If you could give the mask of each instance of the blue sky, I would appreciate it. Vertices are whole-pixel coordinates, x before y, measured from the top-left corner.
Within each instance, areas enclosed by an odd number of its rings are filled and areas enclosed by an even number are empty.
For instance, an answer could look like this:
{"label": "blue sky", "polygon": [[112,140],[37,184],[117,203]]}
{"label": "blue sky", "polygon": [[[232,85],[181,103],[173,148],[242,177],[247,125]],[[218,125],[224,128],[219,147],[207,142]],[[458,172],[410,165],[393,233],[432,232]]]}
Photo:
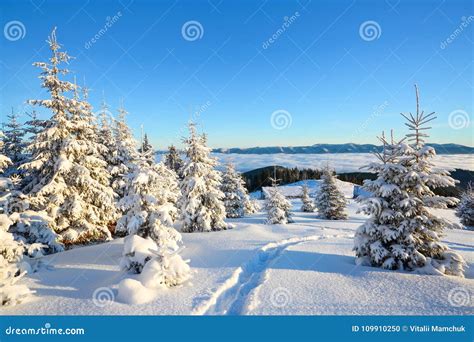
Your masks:
{"label": "blue sky", "polygon": [[[459,143],[472,146],[473,74],[473,39],[474,15],[472,1],[247,1],[147,1],[131,0],[113,1],[3,0],[0,6],[0,23],[4,29],[0,47],[0,109],[2,117],[13,108],[21,112],[29,108],[23,104],[27,99],[47,96],[40,88],[37,70],[30,63],[44,60],[50,55],[45,41],[52,28],[58,26],[58,39],[75,59],[70,66],[80,84],[84,80],[91,89],[90,100],[97,110],[103,94],[114,111],[122,98],[129,113],[129,123],[138,137],[142,125],[156,148],[162,148],[172,143],[179,144],[187,121],[193,117],[209,135],[211,147],[231,147],[304,145],[318,143],[377,143],[375,136],[382,130],[394,129],[399,136],[406,133],[400,113],[415,110],[414,82],[420,87],[422,109],[439,114],[431,133],[431,141]],[[6,25],[17,20],[23,25],[21,38],[6,32]],[[198,22],[199,37],[183,34],[183,26],[190,21]],[[273,112],[289,119],[271,122]],[[114,21],[106,32],[100,33],[108,19]],[[375,36],[370,35],[370,26],[375,27]],[[368,32],[360,29],[368,25]]]}

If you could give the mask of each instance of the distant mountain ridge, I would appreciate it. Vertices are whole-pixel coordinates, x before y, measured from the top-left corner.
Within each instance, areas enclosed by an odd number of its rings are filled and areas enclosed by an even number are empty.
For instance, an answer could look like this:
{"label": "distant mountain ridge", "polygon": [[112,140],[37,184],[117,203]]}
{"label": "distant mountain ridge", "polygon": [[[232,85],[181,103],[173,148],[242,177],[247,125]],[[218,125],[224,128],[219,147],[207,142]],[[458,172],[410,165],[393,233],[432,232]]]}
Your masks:
{"label": "distant mountain ridge", "polygon": [[[314,154],[337,153],[372,153],[381,150],[381,146],[370,144],[359,144],[347,143],[345,144],[316,144],[309,146],[296,146],[280,147],[276,146],[264,147],[238,148],[221,148],[213,149],[213,152],[218,153],[233,154],[274,154],[278,153],[291,154]],[[427,145],[434,147],[438,155],[439,154],[474,154],[474,147],[471,147],[452,143],[444,144],[438,144],[432,143]]]}

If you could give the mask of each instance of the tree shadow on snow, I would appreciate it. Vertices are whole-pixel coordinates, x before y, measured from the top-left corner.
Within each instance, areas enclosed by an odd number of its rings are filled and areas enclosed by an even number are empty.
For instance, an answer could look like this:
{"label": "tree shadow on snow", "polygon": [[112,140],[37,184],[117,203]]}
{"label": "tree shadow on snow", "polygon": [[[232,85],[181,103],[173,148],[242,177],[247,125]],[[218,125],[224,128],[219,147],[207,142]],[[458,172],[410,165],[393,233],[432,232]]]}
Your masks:
{"label": "tree shadow on snow", "polygon": [[95,290],[101,287],[111,287],[119,282],[125,276],[125,272],[100,269],[78,268],[64,268],[57,266],[52,270],[42,270],[31,275],[30,278],[34,280],[36,284],[43,286],[35,289],[37,297],[50,296],[59,296],[80,299],[92,299]]}

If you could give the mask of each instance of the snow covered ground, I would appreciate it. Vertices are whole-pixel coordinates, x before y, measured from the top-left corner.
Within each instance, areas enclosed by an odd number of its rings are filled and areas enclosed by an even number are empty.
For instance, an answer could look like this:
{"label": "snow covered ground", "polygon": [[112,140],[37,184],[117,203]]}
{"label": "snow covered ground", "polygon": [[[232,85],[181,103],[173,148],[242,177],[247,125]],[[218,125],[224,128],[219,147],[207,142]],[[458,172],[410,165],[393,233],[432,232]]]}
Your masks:
{"label": "snow covered ground", "polygon": [[[364,215],[356,214],[357,204],[351,201],[348,207],[349,219],[345,221],[328,221],[317,219],[314,214],[300,212],[301,201],[296,198],[293,202],[295,213],[295,223],[286,225],[265,225],[263,212],[245,218],[228,220],[236,225],[234,229],[220,232],[183,234],[185,248],[182,253],[183,257],[191,259],[190,264],[194,271],[192,282],[178,288],[159,290],[152,302],[140,305],[128,305],[117,300],[117,285],[126,275],[119,270],[118,262],[123,246],[123,238],[104,244],[74,249],[45,257],[44,262],[49,266],[25,279],[29,285],[37,294],[30,302],[14,307],[2,308],[2,314],[69,315],[134,315],[271,314],[337,315],[348,314],[404,315],[439,315],[474,314],[473,301],[467,297],[474,293],[474,231],[450,230],[443,240],[453,249],[461,253],[468,263],[466,278],[432,276],[390,271],[355,265],[352,247],[354,230],[364,219]],[[452,210],[441,210],[440,214],[452,221],[458,221]]]}
{"label": "snow covered ground", "polygon": [[[376,160],[373,154],[367,153],[343,153],[321,154],[233,154],[213,153],[212,155],[217,158],[223,166],[228,162],[234,163],[238,171],[243,172],[249,171],[254,169],[271,165],[278,165],[286,167],[311,168],[323,168],[327,163],[339,173],[344,172],[358,172],[363,167]],[[454,154],[450,155],[437,155],[434,160],[437,167],[454,168],[469,170],[474,170],[474,159],[472,155],[462,154]]]}

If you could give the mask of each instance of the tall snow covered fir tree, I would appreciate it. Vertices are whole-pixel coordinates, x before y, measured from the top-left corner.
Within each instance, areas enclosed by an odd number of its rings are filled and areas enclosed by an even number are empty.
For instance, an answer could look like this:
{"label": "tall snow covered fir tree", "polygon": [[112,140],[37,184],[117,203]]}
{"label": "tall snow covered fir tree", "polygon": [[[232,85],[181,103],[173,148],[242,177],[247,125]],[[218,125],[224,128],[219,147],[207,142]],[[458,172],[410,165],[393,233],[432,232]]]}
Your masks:
{"label": "tall snow covered fir tree", "polygon": [[169,150],[165,157],[165,162],[166,166],[175,172],[179,177],[183,163],[183,161],[181,158],[179,153],[174,145],[169,146]]}
{"label": "tall snow covered fir tree", "polygon": [[222,177],[222,181],[221,190],[224,194],[223,202],[226,210],[226,214],[228,218],[234,218],[243,217],[245,212],[245,204],[249,199],[245,188],[243,179],[236,171],[232,163],[228,163]]}
{"label": "tall snow covered fir tree", "polygon": [[21,170],[17,168],[26,160],[25,150],[25,146],[24,137],[26,132],[22,124],[18,120],[19,116],[12,108],[11,114],[7,115],[7,122],[3,124],[3,144],[2,153],[10,159],[11,165],[5,170],[5,174],[8,176],[21,174]]}
{"label": "tall snow covered fir tree", "polygon": [[[110,174],[112,171],[113,167],[115,167],[118,159],[117,154],[115,137],[113,129],[114,119],[111,113],[108,105],[104,98],[101,103],[101,107],[97,115],[99,124],[97,129],[98,129],[97,139],[99,143],[106,147],[103,151],[102,155],[107,164],[107,168]],[[110,183],[112,186],[113,180],[111,177]]]}
{"label": "tall snow covered fir tree", "polygon": [[310,198],[309,193],[309,189],[307,184],[305,183],[302,187],[302,205],[301,210],[304,212],[314,212],[315,208],[314,201]]}
{"label": "tall snow covered fir tree", "polygon": [[444,228],[450,225],[447,221],[434,215],[428,208],[445,208],[456,203],[457,199],[434,195],[433,188],[454,186],[455,182],[446,170],[434,168],[432,162],[435,152],[433,148],[425,145],[424,139],[428,137],[426,124],[435,118],[434,113],[427,114],[420,112],[418,91],[416,87],[416,114],[403,115],[407,121],[407,125],[412,133],[407,134],[410,145],[404,142],[385,142],[385,153],[378,157],[382,162],[369,165],[371,170],[377,172],[377,179],[372,181],[366,180],[363,187],[372,195],[362,199],[364,205],[363,211],[371,217],[356,231],[354,248],[358,264],[375,266],[390,269],[415,270],[420,273],[457,275],[463,276],[464,261],[461,256],[449,249],[440,240]]}
{"label": "tall snow covered fir tree", "polygon": [[137,143],[132,134],[126,122],[126,116],[128,113],[124,108],[122,103],[119,109],[119,115],[117,120],[114,120],[114,125],[113,129],[115,146],[112,148],[116,154],[116,159],[110,171],[112,178],[112,187],[121,199],[125,194],[127,182],[126,179],[131,171],[134,164],[138,158]]}
{"label": "tall snow covered fir tree", "polygon": [[469,227],[474,227],[474,191],[472,183],[470,183],[466,191],[462,194],[460,203],[457,208],[456,214],[460,219],[462,224]]}
{"label": "tall snow covered fir tree", "polygon": [[334,171],[327,166],[322,171],[321,182],[315,197],[315,206],[318,211],[319,216],[324,219],[337,220],[346,219],[347,215],[345,211],[346,205],[346,200],[343,193],[337,188],[336,182],[336,178],[334,175]]}
{"label": "tall snow covered fir tree", "polygon": [[272,187],[268,190],[266,194],[265,209],[267,212],[267,224],[284,224],[293,222],[291,212],[292,207],[291,202],[287,200],[285,196],[279,191],[277,184],[277,179],[271,178],[272,183]]}
{"label": "tall snow covered fir tree", "polygon": [[69,70],[61,68],[63,63],[67,64],[70,58],[66,52],[62,52],[56,38],[56,33],[54,29],[48,41],[52,55],[48,62],[40,62],[33,64],[43,70],[39,77],[42,81],[42,86],[50,93],[50,98],[43,100],[29,100],[30,104],[44,107],[51,111],[52,115],[44,129],[38,133],[27,149],[31,152],[31,160],[20,167],[35,174],[26,186],[31,204],[33,209],[46,211],[51,218],[51,227],[60,234],[63,242],[67,244],[74,244],[107,239],[111,237],[108,224],[114,220],[115,209],[113,192],[109,185],[109,176],[100,152],[106,147],[96,143],[94,124],[89,105],[86,101],[67,97],[65,93],[78,90],[73,83],[60,79],[59,76],[67,74]]}
{"label": "tall snow covered fir tree", "polygon": [[223,202],[224,195],[220,189],[221,183],[221,174],[214,168],[218,165],[216,159],[210,156],[211,149],[206,146],[206,137],[198,135],[196,128],[194,123],[189,123],[189,137],[183,140],[186,146],[185,151],[187,157],[181,170],[183,178],[180,183],[181,195],[178,204],[180,211],[180,219],[183,232],[204,232],[221,230],[228,228],[224,220],[226,216],[226,212]]}

